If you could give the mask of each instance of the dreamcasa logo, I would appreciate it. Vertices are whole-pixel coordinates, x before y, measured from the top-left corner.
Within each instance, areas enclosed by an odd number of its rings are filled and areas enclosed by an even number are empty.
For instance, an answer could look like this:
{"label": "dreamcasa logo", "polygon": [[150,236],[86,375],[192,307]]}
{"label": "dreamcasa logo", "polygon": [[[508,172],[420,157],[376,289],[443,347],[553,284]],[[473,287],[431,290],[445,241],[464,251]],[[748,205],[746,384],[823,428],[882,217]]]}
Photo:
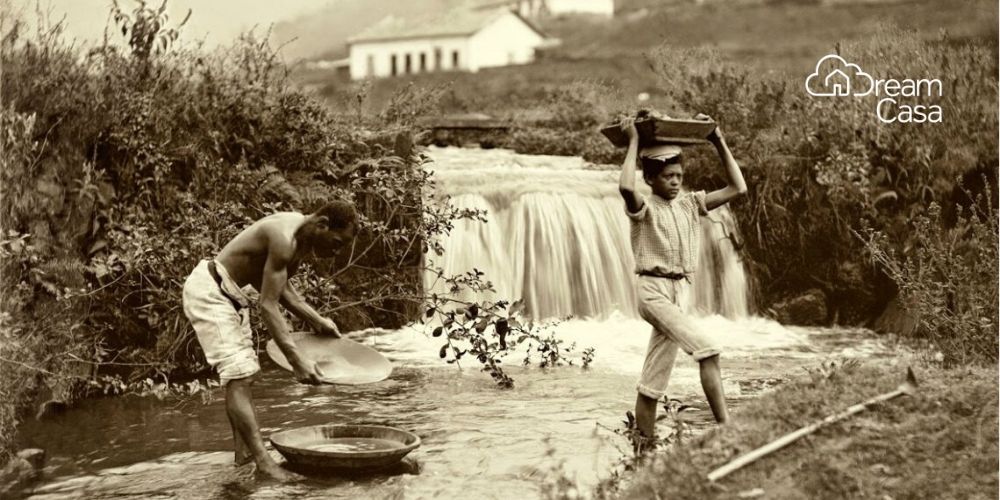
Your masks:
{"label": "dreamcasa logo", "polygon": [[832,54],[825,56],[819,60],[813,73],[809,75],[805,82],[806,91],[811,95],[817,97],[862,97],[873,95],[879,98],[875,110],[876,117],[883,123],[940,123],[942,119],[942,110],[939,105],[917,104],[913,102],[914,98],[943,96],[942,82],[938,79],[883,79],[877,79],[865,72],[856,64],[850,63],[838,55]]}

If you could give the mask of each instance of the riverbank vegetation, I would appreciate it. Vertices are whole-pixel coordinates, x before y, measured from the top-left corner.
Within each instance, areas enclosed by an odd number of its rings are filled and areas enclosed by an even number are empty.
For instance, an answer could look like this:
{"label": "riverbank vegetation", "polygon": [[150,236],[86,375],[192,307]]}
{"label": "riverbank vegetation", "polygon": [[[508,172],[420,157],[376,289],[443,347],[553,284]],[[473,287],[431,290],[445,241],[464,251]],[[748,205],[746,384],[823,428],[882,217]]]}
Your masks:
{"label": "riverbank vegetation", "polygon": [[[64,38],[60,26],[40,18],[37,33],[25,33],[23,23],[5,19],[2,43],[0,195],[0,253],[4,294],[0,294],[0,463],[10,454],[18,420],[31,414],[32,404],[50,400],[44,411],[57,411],[81,395],[139,391],[210,375],[179,301],[182,282],[200,259],[209,257],[246,225],[264,215],[283,210],[310,211],[331,198],[352,200],[359,209],[362,231],[351,249],[333,262],[304,266],[294,280],[313,306],[348,331],[374,326],[393,329],[427,314],[444,323],[442,358],[470,356],[504,388],[513,384],[499,362],[522,342],[531,342],[544,366],[563,362],[569,348],[507,307],[514,301],[473,303],[422,294],[423,253],[442,251],[436,241],[461,218],[484,219],[488,214],[452,208],[445,197],[425,198],[434,183],[414,142],[414,121],[441,97],[433,90],[408,88],[375,113],[348,106],[336,113],[290,84],[286,69],[269,43],[251,33],[214,52],[176,44],[183,22],[168,20],[164,9],[137,2],[132,10],[113,9],[109,35],[123,38],[86,48]],[[479,276],[439,276],[452,289],[492,286]]]}

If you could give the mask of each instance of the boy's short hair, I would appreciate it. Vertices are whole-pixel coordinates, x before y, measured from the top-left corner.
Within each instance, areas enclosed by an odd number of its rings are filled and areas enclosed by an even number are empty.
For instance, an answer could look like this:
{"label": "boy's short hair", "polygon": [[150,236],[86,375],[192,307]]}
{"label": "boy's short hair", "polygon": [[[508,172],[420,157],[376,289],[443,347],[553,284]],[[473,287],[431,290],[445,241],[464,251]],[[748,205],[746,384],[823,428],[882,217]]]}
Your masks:
{"label": "boy's short hair", "polygon": [[314,213],[327,219],[327,226],[331,229],[344,229],[350,226],[357,224],[357,214],[354,204],[343,200],[336,200],[323,205]]}
{"label": "boy's short hair", "polygon": [[651,179],[661,174],[666,167],[673,164],[682,164],[682,155],[678,155],[667,159],[657,159],[645,157],[639,159],[640,161],[644,179]]}
{"label": "boy's short hair", "polygon": [[682,148],[674,144],[653,144],[645,146],[639,151],[639,155],[642,167],[644,180],[654,178],[659,175],[668,165],[681,163],[682,155]]}

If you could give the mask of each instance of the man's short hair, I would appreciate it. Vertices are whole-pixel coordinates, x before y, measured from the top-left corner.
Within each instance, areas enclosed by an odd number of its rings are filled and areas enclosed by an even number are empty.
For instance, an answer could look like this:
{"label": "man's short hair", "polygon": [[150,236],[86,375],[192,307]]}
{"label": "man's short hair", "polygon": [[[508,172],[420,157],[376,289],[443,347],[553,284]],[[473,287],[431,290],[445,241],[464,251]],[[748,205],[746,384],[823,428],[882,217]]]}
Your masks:
{"label": "man's short hair", "polygon": [[315,214],[327,218],[327,226],[331,229],[344,229],[350,226],[357,224],[357,214],[354,204],[343,200],[337,200],[328,203],[316,210]]}

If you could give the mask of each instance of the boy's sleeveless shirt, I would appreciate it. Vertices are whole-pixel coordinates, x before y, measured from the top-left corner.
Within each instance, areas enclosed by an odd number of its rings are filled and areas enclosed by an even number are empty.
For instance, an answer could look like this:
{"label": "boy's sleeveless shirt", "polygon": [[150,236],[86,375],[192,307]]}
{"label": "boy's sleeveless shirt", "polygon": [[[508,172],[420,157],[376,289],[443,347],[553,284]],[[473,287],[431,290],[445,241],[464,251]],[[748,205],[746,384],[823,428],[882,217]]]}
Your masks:
{"label": "boy's sleeveless shirt", "polygon": [[645,198],[642,208],[636,213],[629,213],[626,206],[626,212],[630,219],[631,244],[635,260],[635,273],[648,272],[659,274],[681,273],[689,276],[697,270],[701,238],[700,216],[707,215],[704,191],[682,193],[669,201],[655,194]]}

